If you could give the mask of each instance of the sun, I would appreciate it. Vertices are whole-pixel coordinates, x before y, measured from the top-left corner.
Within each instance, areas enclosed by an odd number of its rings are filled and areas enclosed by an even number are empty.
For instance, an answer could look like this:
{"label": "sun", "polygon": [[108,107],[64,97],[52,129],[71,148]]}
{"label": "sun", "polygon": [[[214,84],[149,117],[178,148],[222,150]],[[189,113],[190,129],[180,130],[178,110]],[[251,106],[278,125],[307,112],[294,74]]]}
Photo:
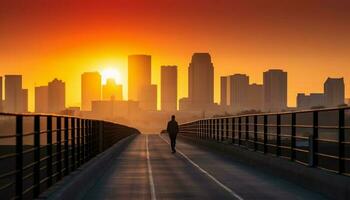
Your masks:
{"label": "sun", "polygon": [[111,67],[107,68],[106,68],[101,71],[102,80],[102,84],[105,84],[108,78],[109,79],[114,79],[116,83],[121,84],[122,80],[121,79],[121,75],[119,71],[115,68]]}

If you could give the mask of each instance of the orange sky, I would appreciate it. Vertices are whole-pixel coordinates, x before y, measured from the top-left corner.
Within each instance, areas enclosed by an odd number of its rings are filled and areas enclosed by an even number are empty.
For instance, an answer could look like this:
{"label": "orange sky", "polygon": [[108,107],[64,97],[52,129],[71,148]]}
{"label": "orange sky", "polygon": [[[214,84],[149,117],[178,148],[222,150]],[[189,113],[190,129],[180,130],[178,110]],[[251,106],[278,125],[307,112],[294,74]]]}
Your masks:
{"label": "orange sky", "polygon": [[[34,86],[44,84],[56,77],[67,82],[67,106],[80,106],[80,74],[85,71],[99,70],[109,66],[118,68],[124,77],[122,82],[127,83],[127,54],[152,54],[152,82],[159,84],[160,65],[179,65],[179,97],[187,96],[187,67],[193,52],[207,52],[211,54],[215,69],[215,100],[219,102],[219,76],[237,73],[247,73],[251,78],[251,82],[262,83],[262,72],[270,68],[280,68],[288,71],[289,97],[287,103],[291,106],[295,105],[296,92],[322,92],[324,80],[328,77],[345,77],[347,91],[345,96],[350,97],[350,11],[350,2],[345,0],[232,0],[132,0],[62,0],[58,1],[38,0],[0,0],[0,75],[12,73],[24,75],[24,87],[29,88],[30,96],[30,108],[33,109]],[[125,87],[124,97],[127,95]]]}

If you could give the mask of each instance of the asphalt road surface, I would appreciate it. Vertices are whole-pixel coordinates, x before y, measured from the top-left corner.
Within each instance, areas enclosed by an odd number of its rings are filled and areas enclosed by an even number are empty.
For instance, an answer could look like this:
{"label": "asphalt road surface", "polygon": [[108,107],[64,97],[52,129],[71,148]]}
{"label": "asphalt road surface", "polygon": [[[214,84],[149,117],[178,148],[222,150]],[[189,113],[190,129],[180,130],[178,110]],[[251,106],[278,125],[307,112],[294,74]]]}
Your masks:
{"label": "asphalt road surface", "polygon": [[284,199],[325,199],[317,193],[311,192],[297,185],[286,181],[263,173],[251,167],[235,162],[233,158],[221,155],[177,140],[177,153],[172,155],[167,135],[138,135],[119,156],[114,159],[102,177],[98,180],[93,188],[85,195],[84,199],[149,199],[153,200],[158,199],[214,199],[218,200],[231,199]]}

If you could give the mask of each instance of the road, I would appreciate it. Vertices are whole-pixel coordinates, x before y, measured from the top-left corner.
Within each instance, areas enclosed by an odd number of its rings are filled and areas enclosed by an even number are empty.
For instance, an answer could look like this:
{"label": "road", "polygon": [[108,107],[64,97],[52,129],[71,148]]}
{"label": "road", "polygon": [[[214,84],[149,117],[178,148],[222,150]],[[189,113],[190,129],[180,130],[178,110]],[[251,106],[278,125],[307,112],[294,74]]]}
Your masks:
{"label": "road", "polygon": [[246,166],[236,162],[230,157],[224,156],[181,141],[177,141],[177,154],[172,154],[168,143],[166,135],[140,135],[135,138],[121,154],[113,160],[108,168],[90,191],[85,195],[84,199],[149,199],[153,200],[158,199],[215,199],[219,200],[228,199],[307,199],[324,199],[317,194],[304,189],[299,186],[278,178],[263,173],[251,167]]}

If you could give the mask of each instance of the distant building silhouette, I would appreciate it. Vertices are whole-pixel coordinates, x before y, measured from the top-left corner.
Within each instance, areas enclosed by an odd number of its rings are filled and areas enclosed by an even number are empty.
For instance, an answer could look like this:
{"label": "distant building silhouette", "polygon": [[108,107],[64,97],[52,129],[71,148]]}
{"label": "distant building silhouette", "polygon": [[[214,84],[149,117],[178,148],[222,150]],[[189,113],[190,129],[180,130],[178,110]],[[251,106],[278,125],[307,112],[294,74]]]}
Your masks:
{"label": "distant building silhouette", "polygon": [[28,112],[28,90],[26,89],[22,89],[22,76],[20,75],[5,75],[5,101],[4,110],[5,112],[18,113],[23,113]]}
{"label": "distant building silhouette", "polygon": [[139,101],[139,105],[140,109],[150,111],[156,111],[157,109],[157,85],[148,85],[150,86],[145,86],[142,91],[140,91]]}
{"label": "distant building silhouette", "polygon": [[121,101],[115,100],[117,101],[105,100],[101,100],[99,101],[93,101],[92,104],[92,117],[111,120],[115,117],[123,118],[127,118],[131,116],[129,115],[136,114],[140,115],[139,106],[139,102],[135,101]]}
{"label": "distant building silhouette", "polygon": [[267,111],[278,111],[285,110],[287,107],[287,72],[277,69],[272,69],[263,73],[264,98],[264,110]]}
{"label": "distant building silhouette", "polygon": [[123,100],[122,93],[123,92],[122,89],[123,89],[122,85],[117,85],[114,79],[107,79],[106,84],[102,86],[102,92],[103,100]]}
{"label": "distant building silhouette", "polygon": [[51,113],[59,113],[65,110],[65,84],[63,81],[56,79],[54,79],[54,80],[48,83],[48,111]]}
{"label": "distant building silhouette", "polygon": [[244,74],[235,74],[233,75],[221,77],[221,106],[227,111],[239,112],[243,111],[252,110],[263,110],[263,85],[255,84],[249,84],[249,77]]}
{"label": "distant building silhouette", "polygon": [[325,102],[328,107],[336,106],[344,104],[345,96],[345,92],[344,79],[342,78],[327,78],[327,79],[324,84],[324,88]]}
{"label": "distant building silhouette", "polygon": [[229,91],[229,82],[228,82],[229,80],[227,76],[223,76],[221,77],[220,78],[220,105],[226,107],[224,106],[228,106],[229,104],[228,93],[229,95],[228,89]]}
{"label": "distant building silhouette", "polygon": [[192,57],[191,63],[189,64],[188,73],[188,80],[189,84],[188,87],[189,94],[188,99],[191,104],[191,109],[198,110],[203,110],[207,109],[212,106],[213,106],[214,102],[214,68],[212,63],[211,58],[209,53],[194,53]]}
{"label": "distant building silhouette", "polygon": [[151,85],[151,56],[149,55],[131,55],[129,56],[128,57],[128,100],[139,101],[141,96],[141,91],[143,94],[143,90]]}
{"label": "distant building silhouette", "polygon": [[91,102],[101,100],[101,75],[97,72],[86,72],[81,75],[81,108],[83,111],[87,111],[91,110]]}
{"label": "distant building silhouette", "polygon": [[161,66],[161,110],[164,111],[176,111],[177,109],[177,66]]}
{"label": "distant building silhouette", "polygon": [[191,102],[188,97],[183,98],[179,99],[179,110],[182,111],[188,111],[192,109],[191,106]]}
{"label": "distant building silhouette", "polygon": [[318,107],[325,106],[325,95],[322,93],[312,93],[309,95],[307,95],[303,93],[299,93],[298,95],[297,93],[297,108],[300,109],[310,109],[314,107]]}
{"label": "distant building silhouette", "polygon": [[2,78],[0,75],[0,112],[4,111],[3,110],[3,92],[2,88],[3,88],[2,82]]}
{"label": "distant building silhouette", "polygon": [[253,83],[255,84],[250,84],[248,90],[247,108],[250,110],[262,111],[263,110],[264,102],[264,94],[263,85]]}
{"label": "distant building silhouette", "polygon": [[230,82],[230,104],[232,108],[236,111],[249,110],[248,106],[249,88],[249,78],[247,75],[243,74],[236,74],[229,76]]}
{"label": "distant building silhouette", "polygon": [[38,86],[40,87],[35,87],[35,112],[38,113],[48,113],[48,86]]}

